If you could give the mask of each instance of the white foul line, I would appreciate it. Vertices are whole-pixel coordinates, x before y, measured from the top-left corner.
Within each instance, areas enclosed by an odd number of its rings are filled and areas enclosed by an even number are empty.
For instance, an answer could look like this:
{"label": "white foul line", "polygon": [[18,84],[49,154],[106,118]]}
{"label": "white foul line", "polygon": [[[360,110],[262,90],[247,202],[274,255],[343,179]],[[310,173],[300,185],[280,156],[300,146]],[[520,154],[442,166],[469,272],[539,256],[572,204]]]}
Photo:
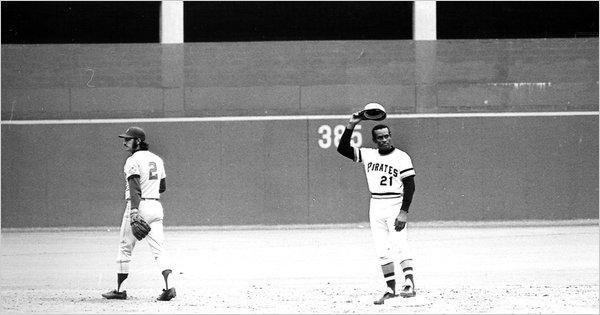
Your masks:
{"label": "white foul line", "polygon": [[[135,118],[113,119],[72,119],[50,120],[2,120],[1,125],[34,125],[57,124],[98,124],[121,123],[129,123],[138,122],[142,123],[179,122],[224,122],[247,121],[268,121],[311,120],[342,119],[347,119],[351,116],[349,115],[299,115],[277,116],[231,116],[209,117],[183,117],[161,118]],[[386,119],[405,119],[428,118],[456,118],[479,117],[527,117],[550,116],[598,116],[600,111],[570,111],[568,112],[524,112],[468,113],[435,113],[413,114],[391,114],[387,115]]]}

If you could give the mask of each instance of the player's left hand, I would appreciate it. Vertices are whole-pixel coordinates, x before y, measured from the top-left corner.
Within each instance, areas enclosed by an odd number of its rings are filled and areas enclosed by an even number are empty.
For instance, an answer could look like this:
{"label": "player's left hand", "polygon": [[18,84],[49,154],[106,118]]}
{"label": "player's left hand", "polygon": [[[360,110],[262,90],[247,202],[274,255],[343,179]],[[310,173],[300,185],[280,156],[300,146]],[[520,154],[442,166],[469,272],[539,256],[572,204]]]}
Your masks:
{"label": "player's left hand", "polygon": [[138,212],[137,209],[132,209],[130,215],[130,221],[131,229],[133,234],[136,238],[137,240],[141,240],[146,237],[149,233],[151,229],[149,225]]}
{"label": "player's left hand", "polygon": [[394,227],[395,225],[395,230],[399,232],[405,228],[407,221],[407,216],[408,212],[403,210],[400,210],[398,215],[396,219],[395,220]]}
{"label": "player's left hand", "polygon": [[349,123],[353,124],[357,124],[362,120],[361,111],[360,111],[353,113],[349,120]]}

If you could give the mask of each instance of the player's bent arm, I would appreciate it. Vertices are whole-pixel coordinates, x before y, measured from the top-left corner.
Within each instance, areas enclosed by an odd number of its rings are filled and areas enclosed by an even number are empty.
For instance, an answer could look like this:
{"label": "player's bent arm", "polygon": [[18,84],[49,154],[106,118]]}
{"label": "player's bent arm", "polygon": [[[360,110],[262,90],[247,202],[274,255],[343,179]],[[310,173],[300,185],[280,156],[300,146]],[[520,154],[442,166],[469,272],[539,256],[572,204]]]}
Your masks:
{"label": "player's bent arm", "polygon": [[408,212],[413,196],[415,189],[414,175],[412,175],[402,179],[402,181],[404,189],[403,194],[403,199],[401,207],[401,210]]}
{"label": "player's bent arm", "polygon": [[351,138],[353,131],[353,126],[351,130],[347,127],[341,137],[339,143],[337,150],[340,154],[350,159],[354,160],[355,158],[354,154],[354,150],[350,144]]}
{"label": "player's bent arm", "polygon": [[130,193],[131,209],[139,209],[139,205],[141,200],[141,193],[140,176],[138,175],[132,175],[128,177],[129,191]]}
{"label": "player's bent arm", "polygon": [[394,223],[395,230],[399,232],[403,230],[406,226],[408,211],[410,204],[412,201],[413,194],[415,190],[414,175],[412,175],[402,179],[404,189],[403,200],[401,207],[401,212],[400,210]]}
{"label": "player's bent arm", "polygon": [[340,140],[337,150],[338,152],[349,159],[356,160],[355,157],[354,148],[350,144],[350,142],[354,128],[361,120],[358,113],[353,113]]}
{"label": "player's bent arm", "polygon": [[162,178],[160,182],[159,191],[159,193],[162,193],[166,191],[166,178]]}

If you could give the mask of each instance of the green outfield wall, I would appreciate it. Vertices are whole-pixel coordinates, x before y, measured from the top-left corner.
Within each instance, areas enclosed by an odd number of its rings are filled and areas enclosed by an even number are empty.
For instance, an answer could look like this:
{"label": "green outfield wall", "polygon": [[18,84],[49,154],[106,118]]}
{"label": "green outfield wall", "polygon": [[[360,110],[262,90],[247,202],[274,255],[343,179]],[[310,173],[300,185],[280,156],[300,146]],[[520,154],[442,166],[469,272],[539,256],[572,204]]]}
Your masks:
{"label": "green outfield wall", "polygon": [[[344,116],[316,117],[312,115],[348,115],[370,101],[381,102],[392,116],[385,121],[391,128],[396,145],[411,155],[417,174],[411,219],[419,221],[446,220],[498,220],[598,218],[598,38],[577,39],[412,41],[332,41],[116,45],[2,45],[1,227],[118,226],[124,206],[122,166],[127,156],[117,135],[133,124],[146,129],[151,149],[165,158],[168,190],[163,196],[167,225],[214,225],[347,223],[368,221],[368,194],[362,167],[336,153],[336,140],[348,119]],[[355,143],[371,147],[370,130],[374,124],[366,121],[357,132]],[[134,121],[138,118],[168,118],[161,121]],[[197,117],[208,118],[194,121],[176,120]],[[528,113],[532,116],[513,116],[509,113]],[[251,120],[228,117],[253,116]]]}

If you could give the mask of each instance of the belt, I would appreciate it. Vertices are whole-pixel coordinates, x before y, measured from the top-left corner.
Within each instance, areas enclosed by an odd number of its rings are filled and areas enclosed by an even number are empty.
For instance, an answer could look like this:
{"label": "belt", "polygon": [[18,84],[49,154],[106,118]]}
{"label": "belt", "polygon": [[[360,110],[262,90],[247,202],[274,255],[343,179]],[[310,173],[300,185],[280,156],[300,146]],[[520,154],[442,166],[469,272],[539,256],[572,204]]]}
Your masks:
{"label": "belt", "polygon": [[404,194],[400,193],[395,193],[389,192],[391,193],[373,193],[371,194],[371,198],[376,199],[387,199],[402,198]]}
{"label": "belt", "polygon": [[[139,198],[142,200],[155,200],[159,201],[161,199],[157,198]],[[126,201],[130,201],[132,199],[128,198],[127,197]]]}

